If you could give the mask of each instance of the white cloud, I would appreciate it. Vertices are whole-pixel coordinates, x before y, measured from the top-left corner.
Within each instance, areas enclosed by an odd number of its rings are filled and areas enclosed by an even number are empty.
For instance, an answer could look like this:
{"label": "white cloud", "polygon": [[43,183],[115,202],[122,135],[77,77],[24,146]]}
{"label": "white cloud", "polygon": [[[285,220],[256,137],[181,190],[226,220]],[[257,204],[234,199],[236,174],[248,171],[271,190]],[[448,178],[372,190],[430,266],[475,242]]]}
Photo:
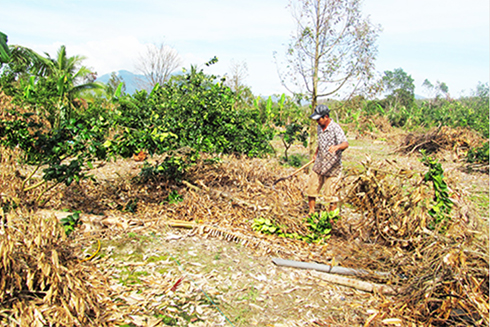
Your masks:
{"label": "white cloud", "polygon": [[119,37],[103,40],[90,41],[83,44],[70,46],[72,50],[77,53],[83,53],[87,58],[85,62],[86,66],[94,68],[100,76],[104,74],[123,69],[132,71],[140,54],[145,50],[146,45],[141,43],[136,37],[132,36],[125,37],[123,36],[117,36]]}

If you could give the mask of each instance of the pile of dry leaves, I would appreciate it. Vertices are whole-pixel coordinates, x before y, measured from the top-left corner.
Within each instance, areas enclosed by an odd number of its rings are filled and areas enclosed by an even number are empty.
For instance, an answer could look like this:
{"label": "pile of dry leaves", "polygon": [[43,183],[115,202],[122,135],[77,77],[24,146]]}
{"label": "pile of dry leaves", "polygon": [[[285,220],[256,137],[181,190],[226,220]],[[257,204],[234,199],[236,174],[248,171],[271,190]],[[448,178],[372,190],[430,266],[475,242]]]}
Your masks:
{"label": "pile of dry leaves", "polygon": [[42,218],[26,211],[17,210],[3,216],[7,223],[0,226],[0,301],[2,309],[0,316],[2,325],[36,326],[110,326],[116,318],[116,311],[109,296],[106,278],[103,273],[81,258],[81,252],[72,246],[72,241],[67,239],[65,233],[56,220]]}
{"label": "pile of dry leaves", "polygon": [[469,149],[480,147],[484,141],[482,137],[472,130],[464,128],[451,128],[446,126],[442,126],[425,133],[409,133],[401,143],[397,151],[406,154],[411,154],[417,151],[424,150],[429,154],[445,150],[454,153],[458,158],[465,157]]}
{"label": "pile of dry leaves", "polygon": [[351,172],[349,190],[345,202],[352,206],[355,211],[361,214],[362,219],[344,222],[344,236],[349,242],[344,241],[345,257],[344,264],[367,269],[390,272],[388,276],[373,274],[369,277],[392,285],[399,292],[393,301],[386,301],[382,310],[373,315],[371,319],[398,316],[417,324],[422,323],[430,325],[488,325],[489,305],[489,272],[488,231],[487,226],[474,211],[469,210],[468,200],[459,192],[454,193],[452,213],[442,228],[430,228],[428,223],[432,218],[428,213],[435,192],[425,182],[422,174],[400,167],[394,162],[386,161],[378,164],[366,161],[362,170],[357,172]]}

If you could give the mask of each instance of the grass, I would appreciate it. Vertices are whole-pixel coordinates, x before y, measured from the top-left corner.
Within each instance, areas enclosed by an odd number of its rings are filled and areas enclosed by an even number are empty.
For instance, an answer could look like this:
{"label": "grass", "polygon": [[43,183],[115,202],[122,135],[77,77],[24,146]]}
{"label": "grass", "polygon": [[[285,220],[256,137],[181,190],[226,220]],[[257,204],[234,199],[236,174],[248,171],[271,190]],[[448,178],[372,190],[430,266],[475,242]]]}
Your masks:
{"label": "grass", "polygon": [[169,257],[168,255],[162,255],[158,256],[151,256],[146,259],[146,263],[158,262],[162,261],[166,261],[170,258]]}
{"label": "grass", "polygon": [[144,276],[148,276],[149,274],[148,272],[144,271],[133,271],[129,269],[125,268],[121,271],[121,276],[119,277],[119,281],[122,285],[126,286],[130,285],[141,284],[142,282],[140,278],[138,277]]}
{"label": "grass", "polygon": [[478,210],[482,217],[488,217],[489,212],[490,208],[489,204],[490,200],[488,192],[478,191],[473,190],[473,192],[469,197],[470,201],[477,205]]}

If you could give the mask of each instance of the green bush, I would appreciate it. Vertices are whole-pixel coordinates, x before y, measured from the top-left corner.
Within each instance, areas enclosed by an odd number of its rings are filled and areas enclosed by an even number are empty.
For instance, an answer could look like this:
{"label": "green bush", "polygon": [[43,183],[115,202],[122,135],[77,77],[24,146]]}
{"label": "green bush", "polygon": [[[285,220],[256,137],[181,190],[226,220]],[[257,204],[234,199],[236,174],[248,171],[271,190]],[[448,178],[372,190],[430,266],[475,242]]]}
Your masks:
{"label": "green bush", "polygon": [[487,140],[481,147],[475,148],[470,149],[468,153],[466,158],[467,162],[471,163],[484,164],[489,164],[489,143]]}
{"label": "green bush", "polygon": [[184,147],[190,147],[198,151],[217,153],[233,153],[246,154],[250,156],[260,156],[273,151],[269,142],[272,138],[272,130],[258,123],[258,113],[254,111],[237,110],[233,109],[236,98],[232,90],[215,77],[204,74],[202,70],[198,72],[193,66],[190,72],[174,77],[164,86],[157,85],[149,95],[144,91],[139,92],[132,96],[128,95],[121,97],[120,106],[115,115],[115,125],[120,126],[113,143],[118,145],[112,151],[123,156],[129,156],[138,151],[145,150],[150,154],[163,152]]}

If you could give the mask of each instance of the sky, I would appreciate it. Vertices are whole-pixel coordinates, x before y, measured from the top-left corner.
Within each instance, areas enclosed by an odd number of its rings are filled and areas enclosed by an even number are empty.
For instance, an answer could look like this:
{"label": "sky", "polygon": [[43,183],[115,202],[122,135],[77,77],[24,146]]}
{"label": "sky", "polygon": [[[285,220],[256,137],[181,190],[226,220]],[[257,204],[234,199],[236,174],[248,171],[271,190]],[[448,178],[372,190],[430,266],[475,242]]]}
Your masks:
{"label": "sky", "polygon": [[[164,43],[178,52],[182,63],[179,67],[188,68],[193,65],[203,69],[205,73],[222,76],[231,74],[233,65],[246,65],[248,73],[244,81],[251,89],[254,95],[288,94],[288,90],[279,82],[278,71],[285,68],[274,61],[274,52],[282,59],[296,27],[287,0],[171,0],[1,0],[0,31],[8,35],[8,44],[25,46],[41,54],[48,53],[53,58],[62,44],[66,46],[68,56],[85,56],[84,65],[93,69],[99,76],[120,70],[127,70],[137,74],[136,65],[148,45]],[[416,94],[423,95],[427,91],[421,86],[426,78],[434,85],[437,81],[446,83],[453,98],[470,95],[479,83],[488,83],[490,71],[489,0],[363,0],[361,13],[382,28],[377,42],[378,54],[375,64],[379,74],[401,68],[414,79]],[[218,63],[210,67],[203,65],[216,55]]]}

